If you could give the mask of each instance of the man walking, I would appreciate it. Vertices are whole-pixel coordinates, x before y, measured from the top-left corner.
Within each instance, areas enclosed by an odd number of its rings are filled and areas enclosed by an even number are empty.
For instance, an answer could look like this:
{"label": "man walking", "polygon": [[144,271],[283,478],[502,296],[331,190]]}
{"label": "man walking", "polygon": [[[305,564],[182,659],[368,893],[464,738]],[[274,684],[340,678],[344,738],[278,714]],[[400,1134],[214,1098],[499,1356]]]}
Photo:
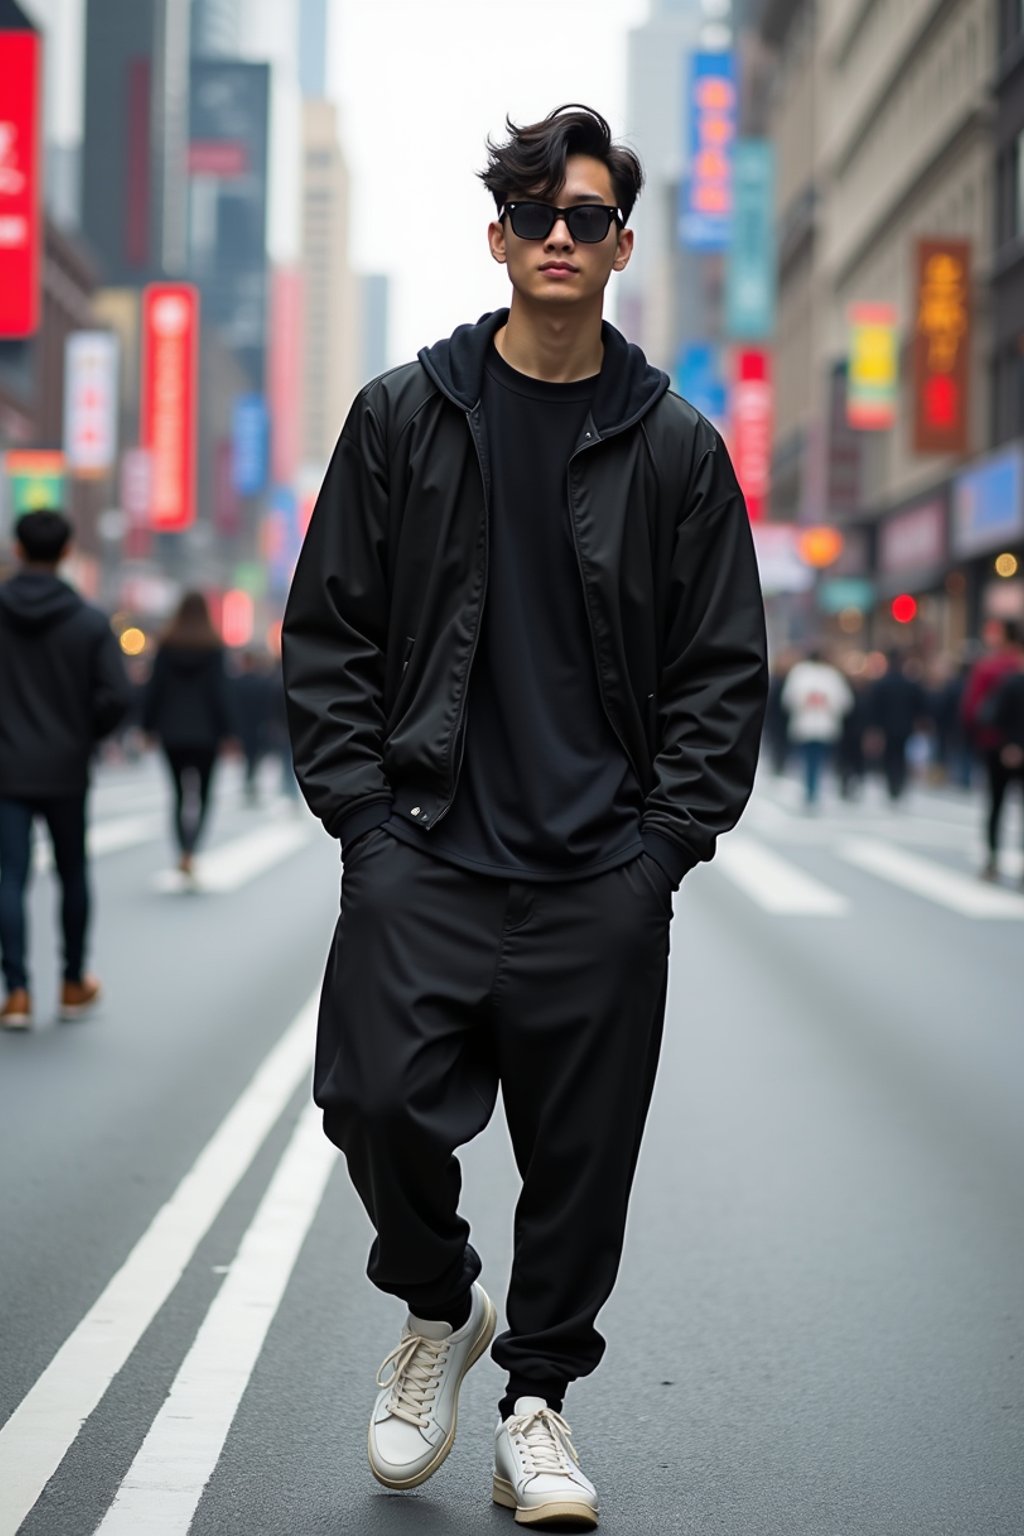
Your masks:
{"label": "man walking", "polygon": [[826,659],[820,647],[813,647],[805,658],[792,667],[783,686],[781,703],[788,716],[790,736],[802,756],[804,772],[804,803],[809,811],[819,804],[822,771],[841,736],[843,719],[854,707],[855,699],[847,679]]}
{"label": "man walking", "polygon": [[385,1486],[410,1489],[435,1473],[453,1445],[460,1380],[490,1343],[496,1320],[458,1203],[461,1175],[454,1153],[487,1125],[500,1087],[521,1179],[505,1328],[492,1351],[508,1378],[496,1428],[493,1497],[522,1523],[597,1522],[597,1494],[581,1469],[562,1410],[567,1384],[595,1369],[605,1348],[594,1322],[613,1285],[662,1031],[673,889],[739,817],[752,785],[767,688],[763,610],[745,505],[720,437],[602,317],[604,288],[633,251],[628,219],[642,181],[640,165],[591,108],[567,107],[493,145],[483,179],[496,204],[489,249],[511,278],[513,302],[365,387],[346,422],[310,526],[285,615],[284,657],[295,765],[306,800],[343,847],[342,909],[321,998],[314,1094],[376,1231],[368,1276],[409,1308],[400,1340],[382,1367],[369,1432],[369,1464]]}
{"label": "man walking", "polygon": [[38,818],[47,823],[61,888],[64,961],[59,1017],[69,1021],[90,1012],[100,997],[100,983],[84,970],[90,910],[85,841],[89,763],[98,741],[117,727],[130,705],[130,689],[117,643],[103,614],[91,607],[57,576],[57,567],[67,551],[72,528],[60,512],[47,510],[25,514],[15,526],[20,571],[0,588],[0,952],[6,989],[0,1024],[8,1029],[29,1027],[33,1019],[26,950],[25,892],[30,873],[32,823]]}

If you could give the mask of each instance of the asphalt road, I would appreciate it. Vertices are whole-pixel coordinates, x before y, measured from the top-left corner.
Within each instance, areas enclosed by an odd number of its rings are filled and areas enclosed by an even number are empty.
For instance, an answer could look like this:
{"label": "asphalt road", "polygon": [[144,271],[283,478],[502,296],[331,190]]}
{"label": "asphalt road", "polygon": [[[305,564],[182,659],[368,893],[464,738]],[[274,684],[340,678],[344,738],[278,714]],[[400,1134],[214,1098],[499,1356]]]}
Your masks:
{"label": "asphalt road", "polygon": [[[618,1288],[601,1321],[610,1346],[598,1374],[572,1389],[565,1410],[602,1501],[602,1529],[620,1536],[1021,1536],[1024,1526],[1024,909],[1018,852],[999,891],[977,883],[976,806],[923,791],[894,814],[879,799],[806,817],[789,782],[766,781],[715,866],[690,875],[676,901],[667,1038]],[[305,817],[275,799],[253,812],[226,775],[199,895],[183,895],[165,875],[163,785],[151,767],[108,771],[96,792],[97,965],[109,992],[102,1015],[76,1027],[51,1023],[55,996],[51,877],[41,871],[32,896],[38,1023],[29,1035],[0,1034],[0,1536],[185,1536],[457,1535],[511,1530],[511,1515],[490,1505],[490,1442],[501,1377],[487,1360],[466,1379],[457,1447],[435,1479],[410,1496],[379,1490],[365,1467],[365,1431],[377,1365],[396,1340],[402,1311],[364,1281],[369,1226],[306,1106],[314,996],[333,927],[339,875],[336,850]],[[500,1306],[508,1269],[516,1181],[500,1115],[465,1154],[465,1204],[486,1263],[483,1280]]]}

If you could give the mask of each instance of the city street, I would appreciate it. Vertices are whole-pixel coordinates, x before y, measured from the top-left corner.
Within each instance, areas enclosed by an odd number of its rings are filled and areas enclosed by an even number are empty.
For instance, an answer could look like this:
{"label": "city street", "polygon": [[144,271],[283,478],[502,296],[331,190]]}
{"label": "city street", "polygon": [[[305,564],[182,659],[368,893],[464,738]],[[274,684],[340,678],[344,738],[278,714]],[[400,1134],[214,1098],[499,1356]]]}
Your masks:
{"label": "city street", "polygon": [[[1019,984],[1024,924],[1019,806],[1011,809],[1002,888],[978,883],[977,801],[919,787],[893,812],[871,785],[864,802],[804,814],[795,782],[764,779],[740,828],[677,895],[665,1054],[638,1176],[620,1284],[602,1319],[610,1347],[597,1376],[574,1387],[565,1406],[583,1462],[602,1498],[602,1530],[620,1536],[1020,1536],[1024,1506],[1024,1019]],[[165,787],[154,763],[105,770],[94,795],[95,965],[108,990],[101,1015],[78,1025],[56,1025],[52,881],[41,860],[32,903],[37,1022],[31,1033],[0,1035],[0,1536],[230,1536],[324,1536],[338,1532],[456,1536],[512,1529],[510,1513],[490,1505],[490,1441],[501,1378],[487,1359],[466,1379],[457,1446],[438,1476],[412,1495],[388,1495],[366,1469],[365,1434],[377,1366],[397,1339],[402,1311],[363,1279],[370,1228],[307,1103],[316,993],[337,907],[338,853],[304,812],[269,791],[261,810],[244,807],[236,767],[225,769],[197,894],[182,893],[168,874]],[[515,1176],[500,1115],[466,1154],[465,1205],[499,1311],[509,1264]]]}

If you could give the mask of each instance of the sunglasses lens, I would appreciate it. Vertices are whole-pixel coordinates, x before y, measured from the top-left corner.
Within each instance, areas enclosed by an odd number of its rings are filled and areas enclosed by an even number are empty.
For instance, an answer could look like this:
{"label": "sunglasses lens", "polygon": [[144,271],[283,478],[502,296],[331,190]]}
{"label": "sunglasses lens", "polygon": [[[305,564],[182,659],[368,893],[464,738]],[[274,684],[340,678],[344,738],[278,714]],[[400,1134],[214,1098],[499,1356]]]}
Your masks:
{"label": "sunglasses lens", "polygon": [[554,215],[551,209],[544,204],[525,202],[517,204],[510,214],[511,223],[513,231],[518,238],[528,240],[545,239],[553,226]]}
{"label": "sunglasses lens", "polygon": [[584,206],[574,207],[568,214],[569,229],[574,239],[583,243],[598,243],[604,240],[608,233],[612,217],[607,208],[598,206]]}

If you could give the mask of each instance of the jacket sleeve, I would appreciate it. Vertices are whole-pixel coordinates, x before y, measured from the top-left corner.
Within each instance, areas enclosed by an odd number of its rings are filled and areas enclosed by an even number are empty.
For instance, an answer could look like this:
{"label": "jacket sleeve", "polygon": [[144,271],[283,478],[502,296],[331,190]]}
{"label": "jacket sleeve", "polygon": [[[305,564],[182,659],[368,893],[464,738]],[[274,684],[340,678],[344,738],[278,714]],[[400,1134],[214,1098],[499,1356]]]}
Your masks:
{"label": "jacket sleeve", "polygon": [[717,838],[735,825],[752,791],[769,683],[763,603],[748,515],[725,445],[703,419],[693,469],[682,496],[672,555],[670,600],[658,691],[658,748],[653,767],[655,780],[646,800],[642,829],[645,846],[677,883],[690,867],[714,856]]}
{"label": "jacket sleeve", "polygon": [[158,649],[154,658],[152,669],[143,694],[141,721],[141,729],[148,735],[152,736],[157,734],[159,728],[165,667],[162,649]]}
{"label": "jacket sleeve", "polygon": [[112,631],[104,621],[95,653],[93,681],[93,728],[96,741],[100,740],[112,733],[129,714],[132,700],[132,691],[119,646]]}
{"label": "jacket sleeve", "polygon": [[390,598],[387,578],[388,474],[385,435],[364,391],[357,399],[342,432],[317,501],[293,579],[283,624],[282,647],[288,718],[296,774],[304,796],[329,833],[346,843],[388,818],[392,794],[382,766],[384,657]]}

